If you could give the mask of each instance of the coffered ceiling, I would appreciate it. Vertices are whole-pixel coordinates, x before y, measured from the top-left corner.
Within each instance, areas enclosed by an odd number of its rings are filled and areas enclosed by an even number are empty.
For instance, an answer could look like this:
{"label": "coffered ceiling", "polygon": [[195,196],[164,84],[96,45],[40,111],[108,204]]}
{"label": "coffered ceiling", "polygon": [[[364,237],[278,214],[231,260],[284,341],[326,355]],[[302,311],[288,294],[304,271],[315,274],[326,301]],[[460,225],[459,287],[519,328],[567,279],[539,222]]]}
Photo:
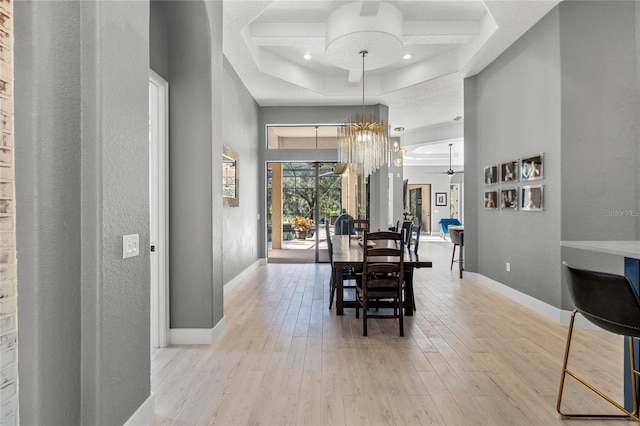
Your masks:
{"label": "coffered ceiling", "polygon": [[463,78],[478,73],[557,4],[558,0],[540,1],[459,1],[455,0],[389,1],[368,0],[354,1],[264,1],[224,0],[223,50],[225,55],[251,94],[260,106],[323,105],[362,105],[362,50],[368,51],[365,60],[365,99],[367,104],[386,104],[389,108],[390,127],[404,126],[408,145],[419,147],[426,143],[443,143],[448,155],[448,142],[428,136],[430,127],[461,126],[461,120],[454,122],[453,118],[463,116]]}

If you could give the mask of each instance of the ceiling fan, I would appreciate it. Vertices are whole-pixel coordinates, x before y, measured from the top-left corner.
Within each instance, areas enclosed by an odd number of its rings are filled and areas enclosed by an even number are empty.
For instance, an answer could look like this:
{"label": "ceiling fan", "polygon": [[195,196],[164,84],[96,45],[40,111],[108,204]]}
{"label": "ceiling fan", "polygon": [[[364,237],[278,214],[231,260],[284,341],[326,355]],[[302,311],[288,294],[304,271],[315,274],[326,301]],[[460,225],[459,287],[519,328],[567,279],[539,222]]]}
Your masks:
{"label": "ceiling fan", "polygon": [[449,143],[449,168],[447,171],[443,172],[442,173],[452,176],[456,174],[457,173],[463,173],[465,172],[461,170],[459,171],[454,171],[452,168],[452,143]]}

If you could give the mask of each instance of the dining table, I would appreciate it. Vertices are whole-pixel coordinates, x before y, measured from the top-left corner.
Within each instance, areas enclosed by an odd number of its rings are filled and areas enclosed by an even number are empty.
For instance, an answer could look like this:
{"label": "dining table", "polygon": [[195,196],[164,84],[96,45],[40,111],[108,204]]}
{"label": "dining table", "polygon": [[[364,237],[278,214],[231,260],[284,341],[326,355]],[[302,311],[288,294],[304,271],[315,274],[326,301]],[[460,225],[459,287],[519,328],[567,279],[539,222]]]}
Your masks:
{"label": "dining table", "polygon": [[[333,235],[331,240],[333,247],[333,266],[335,269],[336,289],[337,294],[336,303],[336,311],[337,315],[343,315],[344,308],[356,308],[355,300],[344,300],[344,284],[343,273],[346,268],[362,269],[364,259],[363,248],[358,236],[354,235]],[[404,246],[404,265],[405,275],[409,274],[413,274],[415,268],[428,268],[432,267],[432,261],[424,259],[420,259],[417,253]],[[403,303],[406,316],[412,316],[414,307],[413,283],[413,279],[405,279],[405,285]]]}

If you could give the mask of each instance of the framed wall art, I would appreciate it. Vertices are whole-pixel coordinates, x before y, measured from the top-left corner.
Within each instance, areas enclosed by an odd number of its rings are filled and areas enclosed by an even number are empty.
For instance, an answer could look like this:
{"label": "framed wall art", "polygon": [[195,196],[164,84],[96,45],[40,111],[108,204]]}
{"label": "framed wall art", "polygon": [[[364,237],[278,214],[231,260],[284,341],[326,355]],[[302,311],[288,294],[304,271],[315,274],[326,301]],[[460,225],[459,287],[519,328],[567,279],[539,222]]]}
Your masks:
{"label": "framed wall art", "polygon": [[222,165],[223,183],[222,193],[223,191],[223,207],[239,207],[239,160],[238,153],[224,144],[223,149]]}
{"label": "framed wall art", "polygon": [[518,199],[518,194],[519,192],[517,188],[512,188],[510,189],[502,189],[500,192],[500,208],[508,210],[517,210],[519,206]]}
{"label": "framed wall art", "polygon": [[540,154],[538,155],[522,159],[520,165],[520,177],[522,181],[529,181],[538,179],[542,179],[544,176],[544,154]]}
{"label": "framed wall art", "polygon": [[522,187],[521,188],[521,209],[525,211],[540,211],[544,209],[544,185],[527,185]]}
{"label": "framed wall art", "polygon": [[447,204],[447,193],[441,192],[436,192],[435,195],[435,205],[438,206],[446,206]]}
{"label": "framed wall art", "polygon": [[484,205],[485,209],[496,209],[497,207],[498,191],[493,190],[495,191],[485,191],[484,194]]}
{"label": "framed wall art", "polygon": [[501,182],[505,183],[506,182],[510,182],[519,180],[519,161],[517,160],[502,163],[500,167],[501,171],[500,174],[501,178]]}
{"label": "framed wall art", "polygon": [[490,185],[495,184],[499,182],[499,177],[498,175],[499,171],[499,167],[496,165],[492,165],[494,166],[489,166],[484,168],[484,179],[485,185]]}

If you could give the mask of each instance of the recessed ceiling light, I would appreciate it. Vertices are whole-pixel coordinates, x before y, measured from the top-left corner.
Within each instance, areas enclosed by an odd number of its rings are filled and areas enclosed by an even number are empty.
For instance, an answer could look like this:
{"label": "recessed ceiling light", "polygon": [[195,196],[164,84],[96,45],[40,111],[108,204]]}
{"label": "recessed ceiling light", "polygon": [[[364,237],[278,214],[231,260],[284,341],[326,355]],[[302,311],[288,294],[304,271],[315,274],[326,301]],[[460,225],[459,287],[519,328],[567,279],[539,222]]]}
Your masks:
{"label": "recessed ceiling light", "polygon": [[309,54],[305,54],[304,57],[305,60],[309,60],[311,59],[311,55]]}
{"label": "recessed ceiling light", "polygon": [[411,57],[411,54],[406,54],[403,56],[403,60],[404,59],[406,60],[411,59],[412,55]]}

